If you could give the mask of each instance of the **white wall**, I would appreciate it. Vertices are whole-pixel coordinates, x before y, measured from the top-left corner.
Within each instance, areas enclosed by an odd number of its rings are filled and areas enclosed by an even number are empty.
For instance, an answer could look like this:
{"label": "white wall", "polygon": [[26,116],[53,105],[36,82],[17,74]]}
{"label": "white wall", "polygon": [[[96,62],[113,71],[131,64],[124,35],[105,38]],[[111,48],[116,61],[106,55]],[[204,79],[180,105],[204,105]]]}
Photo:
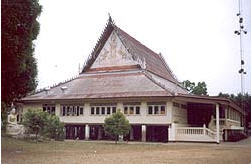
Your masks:
{"label": "white wall", "polygon": [[[166,114],[164,115],[149,115],[148,112],[148,108],[147,103],[146,101],[142,101],[140,107],[140,115],[126,115],[127,118],[131,124],[171,124],[172,120],[173,120],[172,115],[173,110],[171,101],[166,101]],[[81,116],[60,116],[60,109],[61,103],[55,103],[56,108],[55,112],[57,116],[59,116],[61,121],[65,123],[84,124],[88,123],[89,124],[100,124],[104,123],[105,118],[111,116],[109,115],[91,115],[91,107],[89,102],[85,102],[84,105],[84,114]],[[37,109],[42,110],[42,104],[24,104],[24,112],[26,112],[28,108],[29,109]],[[117,109],[121,109],[123,113],[123,102],[119,102],[118,104],[117,102]],[[67,103],[62,103],[63,104],[69,104]]]}
{"label": "white wall", "polygon": [[[183,126],[187,125],[188,121],[187,123],[187,109],[182,109],[184,108],[172,106],[173,116],[172,114],[173,118],[173,123],[183,125],[181,126],[185,125]],[[186,102],[176,101],[175,102],[180,104],[187,105],[187,103]]]}

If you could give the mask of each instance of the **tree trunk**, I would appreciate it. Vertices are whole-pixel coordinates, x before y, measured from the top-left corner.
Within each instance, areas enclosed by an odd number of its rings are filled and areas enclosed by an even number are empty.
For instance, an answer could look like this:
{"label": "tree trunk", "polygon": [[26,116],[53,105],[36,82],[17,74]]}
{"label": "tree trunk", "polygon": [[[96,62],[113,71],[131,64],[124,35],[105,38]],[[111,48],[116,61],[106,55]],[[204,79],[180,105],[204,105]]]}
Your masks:
{"label": "tree trunk", "polygon": [[116,135],[115,140],[116,145],[118,140],[118,135]]}
{"label": "tree trunk", "polygon": [[36,132],[36,144],[38,141],[38,132]]}

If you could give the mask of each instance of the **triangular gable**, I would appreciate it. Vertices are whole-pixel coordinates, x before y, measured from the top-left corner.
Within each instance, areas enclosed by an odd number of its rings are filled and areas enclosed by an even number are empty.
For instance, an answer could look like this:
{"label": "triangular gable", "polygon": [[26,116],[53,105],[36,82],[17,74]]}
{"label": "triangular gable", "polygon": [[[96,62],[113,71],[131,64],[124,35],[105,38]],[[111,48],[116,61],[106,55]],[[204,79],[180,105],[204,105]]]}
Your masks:
{"label": "triangular gable", "polygon": [[92,71],[102,71],[124,69],[131,69],[140,68],[148,71],[164,78],[176,84],[178,82],[174,75],[166,63],[161,55],[154,52],[145,46],[125,32],[116,26],[110,16],[109,19],[103,32],[92,52],[84,64],[83,68],[82,73]]}
{"label": "triangular gable", "polygon": [[134,61],[131,54],[129,54],[127,50],[114,30],[113,30],[100,52],[97,56],[96,60],[95,60],[90,68],[92,69],[99,68],[109,67],[122,66],[136,65],[137,63],[138,62]]}

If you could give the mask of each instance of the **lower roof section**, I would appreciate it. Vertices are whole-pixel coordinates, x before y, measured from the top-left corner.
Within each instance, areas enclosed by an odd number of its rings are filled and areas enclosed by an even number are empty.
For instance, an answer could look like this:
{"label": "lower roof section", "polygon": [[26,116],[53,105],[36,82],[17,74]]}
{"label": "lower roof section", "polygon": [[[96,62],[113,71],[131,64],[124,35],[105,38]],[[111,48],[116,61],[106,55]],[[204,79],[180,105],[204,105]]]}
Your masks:
{"label": "lower roof section", "polygon": [[49,89],[26,97],[21,100],[24,101],[43,100],[70,99],[78,99],[101,98],[105,98],[128,97],[141,97],[168,96],[172,96],[172,93],[167,90],[150,79],[142,72],[132,72],[101,74],[83,74],[76,78],[70,81]]}

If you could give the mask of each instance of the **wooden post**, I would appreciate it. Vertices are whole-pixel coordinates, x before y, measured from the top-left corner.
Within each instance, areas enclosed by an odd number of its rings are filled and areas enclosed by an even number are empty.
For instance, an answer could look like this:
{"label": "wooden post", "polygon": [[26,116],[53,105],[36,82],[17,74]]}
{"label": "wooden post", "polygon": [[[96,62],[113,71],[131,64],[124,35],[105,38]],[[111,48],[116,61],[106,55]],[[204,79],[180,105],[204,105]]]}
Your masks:
{"label": "wooden post", "polygon": [[216,141],[219,145],[220,141],[220,137],[219,134],[220,136],[219,132],[220,134],[219,120],[219,104],[216,104]]}

